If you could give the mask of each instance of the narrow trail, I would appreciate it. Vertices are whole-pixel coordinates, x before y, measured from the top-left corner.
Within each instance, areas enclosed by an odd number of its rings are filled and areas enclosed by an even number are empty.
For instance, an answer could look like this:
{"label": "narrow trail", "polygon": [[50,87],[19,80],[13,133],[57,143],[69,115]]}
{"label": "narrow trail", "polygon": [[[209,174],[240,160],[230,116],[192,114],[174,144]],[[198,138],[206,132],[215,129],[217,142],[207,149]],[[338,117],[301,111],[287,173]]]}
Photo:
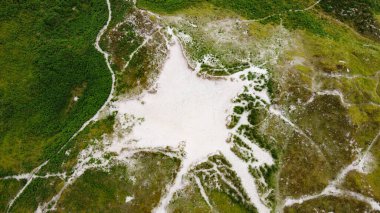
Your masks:
{"label": "narrow trail", "polygon": [[7,176],[2,178],[0,178],[0,180],[12,180],[10,179],[17,180],[29,180],[31,178],[35,179],[38,178],[46,179],[52,177],[58,177],[62,179],[64,179],[66,177],[66,173],[48,173],[45,175],[36,175],[37,172],[33,173],[34,172],[30,173],[26,173],[18,175]]}
{"label": "narrow trail", "polygon": [[350,107],[352,104],[347,102],[342,92],[336,89],[337,90],[325,90],[313,92],[313,93],[309,99],[304,105],[308,105],[312,103],[315,100],[316,96],[321,96],[325,95],[336,96],[340,99],[340,101],[342,104],[346,109]]}
{"label": "narrow trail", "polygon": [[289,10],[289,12],[293,12],[291,11],[296,12],[300,12],[307,11],[312,9],[316,6],[322,1],[320,0],[317,1],[313,4],[308,7],[303,9],[293,10]]}
{"label": "narrow trail", "polygon": [[124,65],[123,69],[125,72],[125,70],[129,65],[134,55],[139,52],[139,50],[143,47],[152,39],[153,39],[154,34],[159,32],[161,29],[162,28],[157,28],[154,32],[145,38],[143,42],[129,55],[129,59],[125,65]]}
{"label": "narrow trail", "polygon": [[331,196],[342,197],[346,196],[369,204],[372,208],[374,210],[380,211],[380,203],[372,198],[363,195],[359,193],[344,189],[340,189],[339,186],[344,180],[348,173],[352,171],[356,171],[364,173],[365,165],[369,159],[369,155],[370,151],[374,145],[380,138],[380,130],[375,137],[371,142],[365,151],[354,161],[349,165],[342,169],[335,179],[331,181],[327,187],[318,194],[308,195],[301,196],[300,198],[286,198],[283,208],[297,204],[302,204],[303,202],[319,198],[325,196]]}

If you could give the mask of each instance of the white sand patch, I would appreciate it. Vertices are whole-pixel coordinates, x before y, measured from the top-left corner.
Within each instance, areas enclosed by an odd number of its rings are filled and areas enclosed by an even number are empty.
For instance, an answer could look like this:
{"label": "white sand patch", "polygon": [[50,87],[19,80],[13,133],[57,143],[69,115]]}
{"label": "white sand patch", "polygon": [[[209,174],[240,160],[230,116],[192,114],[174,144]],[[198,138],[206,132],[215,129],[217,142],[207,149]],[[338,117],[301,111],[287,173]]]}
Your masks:
{"label": "white sand patch", "polygon": [[33,176],[33,174],[27,173],[23,173],[23,174],[8,176],[0,178],[0,180],[6,180],[13,179],[18,181],[21,180],[26,180]]}
{"label": "white sand patch", "polygon": [[192,37],[189,35],[182,32],[179,32],[177,35],[179,39],[181,39],[185,44],[187,43],[191,43],[192,41]]}
{"label": "white sand patch", "polygon": [[[248,70],[238,73],[228,78],[217,80],[209,80],[198,77],[189,67],[176,38],[170,48],[170,54],[157,81],[157,93],[144,92],[140,97],[121,101],[115,104],[119,113],[133,115],[138,118],[143,118],[126,137],[120,140],[114,140],[109,149],[119,152],[128,146],[144,147],[153,149],[165,147],[182,147],[185,155],[181,166],[173,185],[169,187],[168,192],[162,199],[155,212],[164,212],[175,192],[183,188],[183,177],[193,165],[203,160],[211,154],[222,153],[231,163],[233,169],[242,180],[242,184],[252,202],[260,212],[269,212],[268,208],[262,202],[258,194],[254,179],[250,174],[246,163],[230,151],[230,144],[226,143],[231,131],[226,128],[226,119],[231,112],[233,98],[242,92],[244,86],[253,83],[246,80],[240,80],[239,76],[249,71]],[[267,152],[255,146],[255,158],[272,166],[273,160]],[[252,67],[251,71],[265,72],[264,70]],[[260,94],[269,101],[267,96]]]}
{"label": "white sand patch", "polygon": [[44,175],[36,175],[32,173],[25,173],[23,174],[8,176],[0,178],[0,180],[16,180],[18,181],[23,180],[36,179],[38,178],[45,179],[53,177],[57,177],[63,179],[66,177],[66,173],[48,173]]}
{"label": "white sand patch", "polygon": [[127,196],[125,200],[125,203],[128,203],[134,199],[134,197],[132,196]]}
{"label": "white sand patch", "polygon": [[210,54],[206,54],[206,56],[205,54],[202,60],[202,63],[209,66],[216,66],[220,63],[219,61],[214,55]]}
{"label": "white sand patch", "polygon": [[290,63],[291,66],[300,65],[301,65],[305,62],[305,58],[301,57],[296,57],[298,56],[294,57],[294,58]]}

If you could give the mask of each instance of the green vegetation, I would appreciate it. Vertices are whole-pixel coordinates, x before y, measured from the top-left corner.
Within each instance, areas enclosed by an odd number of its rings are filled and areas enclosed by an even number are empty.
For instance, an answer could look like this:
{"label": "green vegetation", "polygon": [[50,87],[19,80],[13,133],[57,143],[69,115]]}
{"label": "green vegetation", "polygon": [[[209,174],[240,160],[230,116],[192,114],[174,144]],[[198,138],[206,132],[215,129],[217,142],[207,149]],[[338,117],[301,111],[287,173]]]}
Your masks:
{"label": "green vegetation", "polygon": [[235,106],[233,109],[234,113],[241,115],[244,111],[244,108],[241,106]]}
{"label": "green vegetation", "polygon": [[[0,72],[1,78],[0,85],[0,176],[22,172],[28,172],[48,158],[52,157],[83,123],[94,115],[107,98],[111,84],[111,79],[102,55],[96,51],[93,45],[96,35],[107,19],[107,8],[104,0],[84,1],[30,1],[24,2],[2,1],[0,8],[0,24],[1,28],[0,37]],[[73,94],[78,95],[80,100],[73,102]]]}
{"label": "green vegetation", "polygon": [[[297,29],[306,30],[311,33],[320,36],[326,36],[328,35],[323,26],[327,24],[314,13],[312,12],[291,12],[293,13],[288,13],[284,15],[283,23],[286,28],[294,30]],[[273,19],[274,22],[277,19]]]}
{"label": "green vegetation", "polygon": [[[64,172],[69,176],[74,172],[73,168],[78,162],[78,154],[84,149],[92,145],[104,135],[112,134],[115,120],[115,114],[109,116],[86,127],[78,136],[68,143],[67,141],[89,116],[92,116],[104,101],[108,94],[111,83],[107,67],[105,65],[103,56],[95,50],[93,43],[99,30],[105,22],[108,11],[104,1],[94,2],[82,1],[77,3],[68,2],[30,3],[37,7],[35,11],[28,11],[36,23],[30,22],[37,25],[26,26],[24,34],[33,32],[42,38],[25,44],[29,51],[33,47],[34,52],[29,53],[39,57],[32,62],[38,66],[33,72],[36,76],[37,82],[28,82],[35,91],[30,91],[39,98],[30,104],[36,104],[36,108],[30,107],[29,112],[33,110],[40,110],[38,119],[33,119],[33,126],[37,122],[39,126],[25,127],[26,131],[35,131],[23,136],[27,139],[32,140],[32,133],[39,137],[40,144],[27,143],[29,150],[24,147],[17,153],[8,153],[9,157],[3,154],[0,158],[9,158],[13,155],[28,155],[39,160],[32,161],[28,158],[23,159],[28,166],[24,168],[18,168],[4,160],[4,165],[15,170],[9,171],[0,169],[1,176],[11,173],[28,172],[43,160],[49,159],[49,163],[37,174],[42,175],[57,172]],[[144,172],[140,171],[133,175],[139,177],[140,184],[139,188],[133,189],[142,196],[135,206],[130,208],[145,212],[152,208],[159,200],[166,184],[172,180],[179,164],[178,160],[169,158],[160,154],[141,153],[137,155],[150,156],[139,159],[140,163],[154,167],[158,163],[162,163],[159,171],[152,173],[150,169],[144,168]],[[46,202],[62,188],[64,181],[58,178],[35,178],[15,203],[12,210],[22,212],[35,210],[39,203]],[[125,18],[125,14],[132,12],[131,3],[117,0],[112,0],[113,17],[109,27],[114,27]],[[157,44],[149,44],[136,54],[139,60],[131,61],[130,67],[138,67],[139,71],[152,68],[141,64],[141,60],[148,61],[147,52],[160,51]],[[1,179],[0,183],[4,185],[4,203],[1,204],[1,209],[5,208],[9,201],[15,194],[13,185]],[[113,57],[125,54],[122,50],[126,40],[135,36],[130,34],[126,39],[119,43],[114,51],[104,42],[108,39],[101,39],[101,45],[105,50],[110,51]],[[55,25],[45,27],[45,19],[52,18],[52,14],[44,14],[51,11],[55,12]],[[20,16],[25,15],[30,5],[10,5],[20,10]],[[58,105],[37,108],[58,99],[62,103],[62,107],[57,109]],[[79,203],[69,204],[73,209],[80,209],[81,198],[85,197],[81,193],[78,199]],[[153,184],[150,190],[140,190],[145,189],[148,175]],[[4,138],[9,140],[19,132],[11,131]],[[105,192],[109,199],[104,202],[109,202],[114,194]],[[16,150],[8,144],[0,143],[4,147]],[[136,32],[136,28],[126,28],[125,31]],[[43,128],[39,119],[44,119],[46,129]],[[107,206],[99,197],[99,205]],[[41,26],[46,32],[39,32]],[[57,151],[65,144],[64,150]],[[9,124],[14,124],[15,120],[10,120]],[[112,154],[103,156],[109,159]],[[146,18],[141,13],[139,18]],[[134,85],[139,80],[133,79]],[[70,195],[69,200],[64,202],[72,202]],[[1,122],[1,130],[5,129]],[[90,178],[84,182],[92,182]],[[97,188],[89,188],[88,192]],[[111,32],[107,29],[106,36]],[[50,9],[50,4],[56,4]],[[141,40],[134,45],[140,45]],[[43,100],[45,98],[50,98],[53,100]],[[71,89],[65,92],[65,88]],[[31,101],[31,97],[25,102]],[[20,185],[25,181],[19,181]],[[23,122],[22,125],[30,124]],[[94,205],[95,210],[99,207]],[[11,18],[16,20],[17,16]],[[145,19],[140,22],[145,23]],[[14,94],[4,94],[9,96]],[[137,26],[141,28],[146,26]]]}
{"label": "green vegetation", "polygon": [[260,129],[256,126],[241,125],[238,131],[242,132],[243,135],[251,141],[252,141],[260,147],[264,149],[269,151],[274,159],[278,159],[279,158],[279,154],[278,145],[276,145],[273,141],[269,139],[269,136],[263,135],[263,134]]}
{"label": "green vegetation", "polygon": [[[179,160],[175,158],[171,158],[159,153],[140,152],[134,155],[129,161],[134,163],[131,165],[116,162],[111,162],[110,169],[104,168],[100,168],[88,170],[65,191],[59,202],[58,207],[59,211],[96,211],[108,211],[108,209],[118,212],[149,212],[158,202],[167,184],[173,180],[180,164]],[[48,173],[65,172],[68,176],[74,172],[73,168],[78,162],[78,156],[81,150],[96,144],[95,139],[101,141],[102,137],[112,134],[115,120],[115,115],[111,115],[106,118],[91,124],[86,128],[73,140],[67,145],[68,154],[62,151],[49,161],[49,163],[37,174],[42,175]],[[33,180],[29,186],[14,204],[12,211],[21,212],[26,212],[33,211],[37,208],[38,204],[49,201],[63,186],[64,182],[58,178],[38,178]],[[5,181],[0,181],[1,184],[6,184],[7,187],[5,192],[12,193],[11,186]],[[11,197],[7,198],[8,194],[4,192],[4,208]],[[125,201],[126,196],[133,196],[134,200],[126,204]],[[110,152],[108,157],[113,157]],[[13,181],[22,184],[24,182]],[[107,154],[103,156],[107,159]],[[8,196],[15,196],[11,194]]]}
{"label": "green vegetation", "polygon": [[[179,11],[174,14],[178,17],[174,18],[170,15],[162,17],[164,22],[174,28],[179,38],[186,49],[186,53],[190,65],[195,69],[197,62],[201,62],[201,74],[205,73],[211,76],[223,76],[235,73],[249,67],[251,63],[256,64],[260,64],[275,57],[274,55],[279,51],[279,47],[285,43],[283,39],[284,35],[280,27],[276,26],[269,26],[254,22],[241,22],[241,16],[233,11],[228,10],[216,6],[209,2],[203,1],[193,6]],[[260,33],[259,30],[264,32]]]}
{"label": "green vegetation", "polygon": [[[120,93],[131,92],[135,90],[139,93],[144,89],[148,89],[153,78],[154,80],[159,73],[162,63],[162,59],[164,59],[166,55],[166,48],[163,44],[165,43],[164,38],[159,34],[157,33],[153,36],[157,43],[148,44],[140,48],[138,52],[130,60],[129,65],[125,72],[121,74],[117,88]],[[153,57],[156,60],[152,60]]]}
{"label": "green vegetation", "polygon": [[249,163],[257,161],[257,160],[254,156],[254,154],[250,146],[241,140],[242,139],[235,135],[233,135],[231,139],[230,139],[233,144],[232,148],[231,146],[231,151],[235,153],[237,156],[246,162],[250,162]]}
{"label": "green vegetation", "polygon": [[303,110],[298,111],[297,118],[293,121],[303,129],[308,132],[308,134],[311,138],[320,148],[326,161],[325,171],[331,170],[331,172],[335,171],[339,171],[342,166],[348,164],[354,160],[351,149],[349,147],[350,142],[352,139],[349,135],[353,135],[354,131],[354,128],[347,117],[344,116],[348,113],[342,105],[338,97],[334,96],[329,96],[317,96],[314,101]]}
{"label": "green vegetation", "polygon": [[240,119],[240,116],[232,115],[231,117],[230,115],[230,120],[228,124],[227,123],[227,128],[231,129],[235,127],[238,123]]}
{"label": "green vegetation", "polygon": [[[259,0],[251,0],[253,1],[241,0],[232,1],[224,0],[194,0],[190,1],[176,0],[137,0],[137,6],[146,9],[159,13],[166,14],[181,13],[187,9],[196,7],[201,4],[207,2],[217,7],[232,11],[239,15],[248,19],[260,19],[267,18],[266,20],[262,20],[265,24],[270,22],[280,24],[280,17],[283,21],[283,24],[290,29],[305,29],[315,34],[324,36],[328,34],[323,29],[323,22],[316,13],[308,11],[299,11],[313,5],[316,1],[309,0],[305,1],[295,0],[283,0],[274,2]],[[362,0],[356,1],[344,0],[340,1],[326,0],[317,5],[315,10],[320,10],[337,18],[347,23],[355,28],[359,32],[379,40],[380,32],[380,25],[374,13],[380,13],[380,3],[375,0]]]}

